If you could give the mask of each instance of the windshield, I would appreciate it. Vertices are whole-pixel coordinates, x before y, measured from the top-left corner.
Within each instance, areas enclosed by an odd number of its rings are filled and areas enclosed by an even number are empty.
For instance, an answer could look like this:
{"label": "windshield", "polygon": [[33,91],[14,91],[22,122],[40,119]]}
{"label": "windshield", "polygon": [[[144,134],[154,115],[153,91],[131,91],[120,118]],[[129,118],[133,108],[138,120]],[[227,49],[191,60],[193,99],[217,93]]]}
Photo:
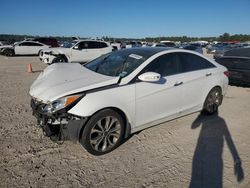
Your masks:
{"label": "windshield", "polygon": [[128,51],[124,50],[119,50],[121,51],[112,52],[108,54],[102,56],[94,60],[89,63],[84,65],[87,68],[93,71],[104,75],[111,76],[115,77],[118,76],[124,77],[128,75],[132,72],[148,58],[144,56],[139,54],[132,53]]}

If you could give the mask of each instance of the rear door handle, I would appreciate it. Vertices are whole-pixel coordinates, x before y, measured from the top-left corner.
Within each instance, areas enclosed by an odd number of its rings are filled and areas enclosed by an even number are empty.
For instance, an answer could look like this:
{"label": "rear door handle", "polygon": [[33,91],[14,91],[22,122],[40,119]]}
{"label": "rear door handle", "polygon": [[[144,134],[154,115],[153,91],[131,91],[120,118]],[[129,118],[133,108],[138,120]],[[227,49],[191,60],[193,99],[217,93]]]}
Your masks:
{"label": "rear door handle", "polygon": [[212,73],[207,73],[206,75],[207,77],[212,75]]}
{"label": "rear door handle", "polygon": [[175,86],[178,86],[184,83],[180,81],[181,82],[177,82],[173,85]]}

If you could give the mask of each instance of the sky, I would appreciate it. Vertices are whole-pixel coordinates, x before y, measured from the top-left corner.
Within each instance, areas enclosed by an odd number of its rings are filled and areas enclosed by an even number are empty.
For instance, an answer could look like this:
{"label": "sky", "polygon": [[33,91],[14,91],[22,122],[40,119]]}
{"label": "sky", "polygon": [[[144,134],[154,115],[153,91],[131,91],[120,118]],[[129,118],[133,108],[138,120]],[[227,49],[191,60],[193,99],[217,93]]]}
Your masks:
{"label": "sky", "polygon": [[232,34],[250,34],[250,0],[119,0],[25,0],[0,0],[0,34],[18,34],[48,36],[68,36],[91,37],[99,37],[106,36],[110,37],[139,38],[150,37],[173,36],[207,37],[212,36],[218,36],[226,32]]}

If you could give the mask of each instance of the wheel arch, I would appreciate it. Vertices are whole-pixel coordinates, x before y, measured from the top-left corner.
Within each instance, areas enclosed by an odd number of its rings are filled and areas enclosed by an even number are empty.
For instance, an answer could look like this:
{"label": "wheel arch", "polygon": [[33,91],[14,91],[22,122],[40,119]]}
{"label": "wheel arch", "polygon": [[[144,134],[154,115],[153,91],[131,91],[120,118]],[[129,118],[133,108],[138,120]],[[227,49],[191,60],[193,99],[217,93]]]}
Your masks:
{"label": "wheel arch", "polygon": [[2,54],[6,56],[10,56],[5,52],[10,51],[14,52],[13,53],[12,57],[13,56],[17,53],[15,53],[15,49],[13,48],[8,48],[10,47],[3,49]]}
{"label": "wheel arch", "polygon": [[[218,85],[214,86],[208,90],[208,91],[205,98],[204,102],[204,104],[209,94],[212,90],[216,88],[220,89],[222,95],[223,89],[222,91],[222,86]],[[223,98],[223,95],[222,96]]]}
{"label": "wheel arch", "polygon": [[38,56],[40,56],[40,52],[41,53],[43,49],[40,49],[38,52]]}
{"label": "wheel arch", "polygon": [[219,103],[219,107],[221,105],[223,100],[223,96],[222,91],[223,93],[222,86],[218,85],[217,85],[213,87],[212,87],[207,94],[204,101],[202,109],[203,113],[205,111],[205,107],[207,99],[208,98],[211,91],[215,89],[219,89],[221,94],[221,99]]}
{"label": "wheel arch", "polygon": [[109,106],[111,107],[107,107],[100,109],[91,115],[91,116],[85,118],[87,118],[87,119],[80,129],[79,138],[79,142],[81,138],[81,136],[86,125],[90,119],[93,116],[101,111],[108,109],[114,110],[116,112],[121,116],[124,122],[125,128],[124,139],[128,138],[131,133],[131,125],[127,116],[125,112],[119,108],[117,107]]}
{"label": "wheel arch", "polygon": [[213,89],[216,88],[220,89],[222,93],[222,86],[218,85],[214,86],[213,88],[211,88],[209,92]]}
{"label": "wheel arch", "polygon": [[65,59],[66,61],[67,63],[68,61],[68,59],[66,55],[64,54],[60,54],[56,57],[61,57]]}

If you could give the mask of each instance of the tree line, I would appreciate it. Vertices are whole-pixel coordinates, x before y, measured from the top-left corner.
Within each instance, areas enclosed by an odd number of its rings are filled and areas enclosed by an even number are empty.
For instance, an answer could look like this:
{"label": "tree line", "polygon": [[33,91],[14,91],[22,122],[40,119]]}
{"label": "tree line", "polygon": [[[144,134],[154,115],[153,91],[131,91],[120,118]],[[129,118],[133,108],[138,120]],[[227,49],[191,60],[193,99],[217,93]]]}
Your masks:
{"label": "tree line", "polygon": [[[165,36],[157,37],[134,38],[117,38],[104,36],[100,39],[102,39],[105,41],[117,42],[118,41],[124,42],[127,41],[140,41],[155,42],[159,42],[165,40],[173,41],[188,42],[200,40],[209,41],[218,41],[222,42],[229,41],[242,41],[240,42],[250,41],[250,35],[244,34],[240,34],[230,35],[229,33],[225,33],[217,37],[198,37],[178,36],[173,36],[169,37]],[[11,44],[15,42],[21,41],[25,39],[30,38],[40,37],[41,36],[24,35],[4,34],[0,34],[0,41],[4,41],[7,44]],[[57,36],[51,36],[57,39],[59,41],[71,41],[73,37]]]}

